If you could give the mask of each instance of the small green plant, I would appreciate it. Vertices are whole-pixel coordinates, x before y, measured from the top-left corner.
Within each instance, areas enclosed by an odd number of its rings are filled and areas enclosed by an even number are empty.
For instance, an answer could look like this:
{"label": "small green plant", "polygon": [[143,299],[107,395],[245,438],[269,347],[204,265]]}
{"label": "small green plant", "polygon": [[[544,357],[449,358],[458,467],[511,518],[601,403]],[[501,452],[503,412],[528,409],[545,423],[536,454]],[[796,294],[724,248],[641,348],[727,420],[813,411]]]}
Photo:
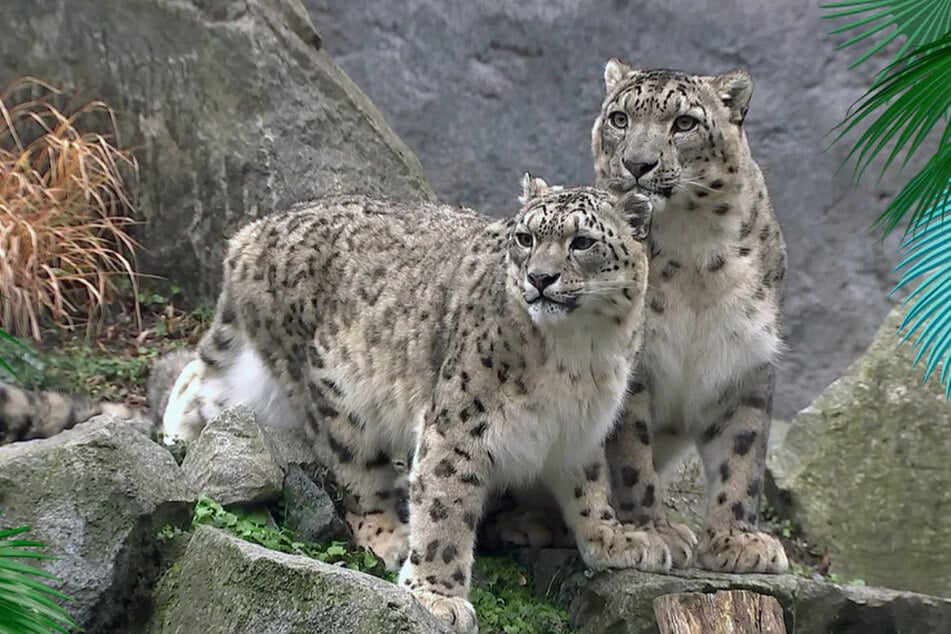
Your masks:
{"label": "small green plant", "polygon": [[71,598],[49,587],[43,580],[56,581],[55,577],[21,560],[27,559],[53,559],[51,555],[36,550],[46,548],[44,543],[19,538],[31,528],[24,526],[0,530],[0,634],[47,634],[51,631],[68,633],[70,628],[79,629],[72,618],[54,599],[70,602]]}
{"label": "small green plant", "polygon": [[[17,339],[5,331],[4,329],[0,328],[0,340],[3,344],[15,347],[25,351],[26,347]],[[16,377],[17,374],[11,365],[7,361],[4,355],[0,354],[0,369],[12,377]]]}
{"label": "small green plant", "polygon": [[791,539],[795,536],[795,531],[790,518],[780,517],[778,513],[769,503],[764,496],[761,501],[760,508],[760,519],[773,526],[782,538],[787,539]]}
{"label": "small green plant", "polygon": [[479,556],[475,565],[487,581],[487,587],[473,587],[470,596],[479,618],[480,631],[488,633],[521,634],[568,634],[572,632],[566,611],[534,593],[528,582],[527,577],[515,562],[505,556]]}
{"label": "small green plant", "polygon": [[[480,631],[486,634],[571,634],[567,613],[533,592],[525,575],[511,559],[499,556],[477,557],[476,566],[487,581],[487,587],[473,587],[470,597],[477,611],[480,623]],[[288,529],[273,525],[265,510],[246,511],[228,510],[210,498],[202,496],[197,502],[192,522],[193,526],[208,525],[217,527],[245,540],[277,551],[306,556],[322,562],[335,564],[374,575],[389,581],[395,581],[395,574],[386,571],[381,560],[372,553],[363,549],[355,549],[345,542],[334,541],[327,544],[317,544],[304,541]],[[159,540],[169,540],[181,532],[167,525],[158,533]]]}
{"label": "small green plant", "polygon": [[274,526],[269,523],[266,511],[260,510],[245,512],[227,510],[210,498],[203,496],[197,502],[193,519],[193,525],[210,525],[227,531],[244,540],[278,551],[293,554],[303,555],[325,563],[339,564],[351,569],[363,571],[393,581],[393,576],[385,571],[382,561],[371,552],[362,549],[354,550],[345,542],[334,541],[327,544],[317,544],[301,540],[290,530]]}
{"label": "small green plant", "polygon": [[[129,356],[119,356],[106,353],[85,343],[65,343],[52,353],[42,353],[25,349],[25,353],[12,353],[10,363],[23,385],[29,389],[56,389],[115,400],[123,398],[129,386],[143,385],[149,367],[159,354],[159,347],[139,345]],[[9,346],[3,345],[0,350],[6,350]]]}

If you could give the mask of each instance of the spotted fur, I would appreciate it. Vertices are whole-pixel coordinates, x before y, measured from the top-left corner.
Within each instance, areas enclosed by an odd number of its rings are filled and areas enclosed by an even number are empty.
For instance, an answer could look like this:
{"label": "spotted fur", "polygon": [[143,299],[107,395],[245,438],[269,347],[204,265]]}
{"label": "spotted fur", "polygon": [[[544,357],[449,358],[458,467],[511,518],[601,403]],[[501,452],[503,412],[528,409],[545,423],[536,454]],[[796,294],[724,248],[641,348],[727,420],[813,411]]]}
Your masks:
{"label": "spotted fur", "polygon": [[[647,276],[649,206],[640,194],[617,196],[592,188],[561,190],[526,176],[522,208],[513,219],[494,221],[468,211],[427,204],[400,204],[361,197],[327,198],[251,224],[231,239],[214,323],[199,345],[199,361],[186,368],[172,394],[165,417],[166,432],[190,440],[223,405],[248,404],[266,421],[301,422],[319,457],[349,494],[347,519],[359,543],[375,550],[393,570],[402,564],[399,583],[460,632],[475,630],[475,615],[467,599],[476,529],[492,491],[544,482],[557,499],[587,563],[597,567],[667,568],[670,555],[664,543],[646,533],[621,527],[609,505],[610,486],[601,443],[614,423],[641,339]],[[408,501],[401,468],[410,463]]]}
{"label": "spotted fur", "polygon": [[15,442],[48,437],[69,429],[97,415],[107,414],[123,418],[134,418],[143,416],[138,411],[120,404],[104,402],[88,397],[53,391],[32,391],[10,384],[0,383],[0,445]]}
{"label": "spotted fur", "polygon": [[666,531],[677,563],[688,563],[683,531],[672,533],[662,517],[658,471],[674,463],[686,443],[694,441],[705,466],[708,504],[698,552],[699,564],[709,569],[736,572],[783,572],[788,564],[781,543],[756,529],[762,487],[776,361],[782,348],[779,327],[786,252],[781,230],[774,216],[763,175],[751,155],[743,126],[753,86],[748,72],[736,71],[716,76],[700,76],[665,70],[640,70],[611,59],[605,70],[606,93],[591,135],[598,183],[621,191],[636,190],[649,194],[654,205],[645,347],[617,433],[608,448],[618,511],[624,520],[644,524],[657,523]]}
{"label": "spotted fur", "polygon": [[30,391],[15,385],[0,383],[0,445],[20,441],[49,437],[78,425],[97,415],[105,414],[124,419],[142,419],[150,417],[155,430],[162,431],[162,420],[173,386],[187,364],[195,358],[195,351],[180,349],[162,355],[150,369],[147,388],[149,407],[148,412],[139,409],[75,394],[55,391]]}

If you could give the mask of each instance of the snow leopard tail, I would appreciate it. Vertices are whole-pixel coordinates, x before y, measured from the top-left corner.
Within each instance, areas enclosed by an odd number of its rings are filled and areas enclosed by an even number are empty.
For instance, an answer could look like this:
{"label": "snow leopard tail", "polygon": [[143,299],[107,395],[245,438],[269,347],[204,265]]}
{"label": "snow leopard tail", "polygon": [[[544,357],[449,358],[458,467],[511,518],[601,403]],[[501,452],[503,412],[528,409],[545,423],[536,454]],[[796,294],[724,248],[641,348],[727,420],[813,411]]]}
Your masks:
{"label": "snow leopard tail", "polygon": [[18,441],[49,437],[68,429],[99,414],[108,414],[123,418],[136,418],[142,414],[121,404],[102,401],[89,397],[52,391],[32,391],[10,384],[0,384],[0,445]]}
{"label": "snow leopard tail", "polygon": [[[0,383],[0,445],[26,440],[50,437],[98,415],[105,414],[125,419],[144,418],[146,412],[125,405],[74,394],[51,391],[32,391],[7,383]],[[148,385],[148,395],[151,419],[156,428],[160,428],[162,415],[167,404],[172,387],[181,371],[196,356],[193,350],[176,350],[159,358],[150,370]]]}

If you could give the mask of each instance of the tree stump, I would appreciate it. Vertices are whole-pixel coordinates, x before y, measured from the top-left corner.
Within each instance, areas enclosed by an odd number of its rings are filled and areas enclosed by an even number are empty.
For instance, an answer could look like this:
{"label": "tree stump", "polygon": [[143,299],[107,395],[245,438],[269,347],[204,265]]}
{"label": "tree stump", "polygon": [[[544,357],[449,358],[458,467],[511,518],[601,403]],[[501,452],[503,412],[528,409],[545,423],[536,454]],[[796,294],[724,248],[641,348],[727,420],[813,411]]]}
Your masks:
{"label": "tree stump", "polygon": [[682,593],[663,595],[654,599],[653,608],[660,634],[786,634],[782,607],[775,597],[744,590],[732,590],[713,593]]}

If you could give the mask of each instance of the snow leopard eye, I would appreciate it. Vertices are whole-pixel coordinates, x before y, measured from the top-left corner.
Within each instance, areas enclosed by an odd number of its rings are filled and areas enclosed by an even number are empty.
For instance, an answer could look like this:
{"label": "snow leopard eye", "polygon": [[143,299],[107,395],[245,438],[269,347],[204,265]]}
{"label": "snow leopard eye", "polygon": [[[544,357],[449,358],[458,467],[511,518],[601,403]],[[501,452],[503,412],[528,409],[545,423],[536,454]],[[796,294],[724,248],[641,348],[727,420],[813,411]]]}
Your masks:
{"label": "snow leopard eye", "polygon": [[595,244],[595,240],[591,238],[584,236],[577,236],[571,241],[570,248],[573,250],[582,251],[586,250],[590,248]]}
{"label": "snow leopard eye", "polygon": [[679,115],[674,121],[673,128],[674,132],[686,132],[694,129],[699,122],[694,117],[687,115]]}
{"label": "snow leopard eye", "polygon": [[619,111],[615,111],[609,114],[608,119],[612,126],[619,129],[623,129],[627,127],[628,123],[628,116],[623,112]]}
{"label": "snow leopard eye", "polygon": [[533,244],[533,235],[529,233],[525,232],[517,232],[515,235],[515,239],[518,245],[524,248],[531,248]]}

